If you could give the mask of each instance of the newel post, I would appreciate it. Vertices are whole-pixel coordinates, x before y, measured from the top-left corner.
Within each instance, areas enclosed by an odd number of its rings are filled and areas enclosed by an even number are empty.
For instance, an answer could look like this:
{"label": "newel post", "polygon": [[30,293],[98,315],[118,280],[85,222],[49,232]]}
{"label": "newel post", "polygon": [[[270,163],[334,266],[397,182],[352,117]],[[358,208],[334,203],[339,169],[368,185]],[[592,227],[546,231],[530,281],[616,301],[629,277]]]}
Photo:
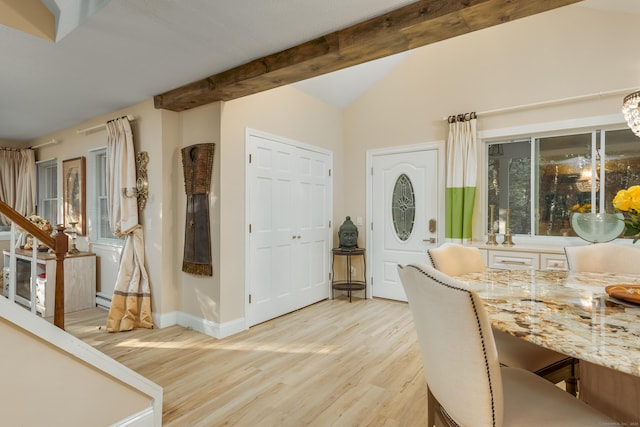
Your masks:
{"label": "newel post", "polygon": [[56,282],[54,304],[54,325],[64,330],[64,290],[65,286],[64,281],[64,259],[68,249],[68,237],[64,232],[64,226],[61,224],[57,224],[57,233],[54,237],[55,241],[56,271]]}

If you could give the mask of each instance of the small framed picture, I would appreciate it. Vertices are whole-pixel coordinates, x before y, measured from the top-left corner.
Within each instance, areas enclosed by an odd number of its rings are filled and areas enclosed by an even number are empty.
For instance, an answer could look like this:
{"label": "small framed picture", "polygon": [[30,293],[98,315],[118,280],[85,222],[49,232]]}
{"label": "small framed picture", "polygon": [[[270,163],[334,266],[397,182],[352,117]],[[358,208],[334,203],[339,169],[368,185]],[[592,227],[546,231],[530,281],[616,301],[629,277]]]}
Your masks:
{"label": "small framed picture", "polygon": [[85,157],[78,157],[72,159],[64,160],[62,169],[63,177],[63,207],[64,227],[67,228],[75,227],[78,235],[85,235],[86,231],[85,219],[86,203],[85,196],[86,192],[85,175]]}

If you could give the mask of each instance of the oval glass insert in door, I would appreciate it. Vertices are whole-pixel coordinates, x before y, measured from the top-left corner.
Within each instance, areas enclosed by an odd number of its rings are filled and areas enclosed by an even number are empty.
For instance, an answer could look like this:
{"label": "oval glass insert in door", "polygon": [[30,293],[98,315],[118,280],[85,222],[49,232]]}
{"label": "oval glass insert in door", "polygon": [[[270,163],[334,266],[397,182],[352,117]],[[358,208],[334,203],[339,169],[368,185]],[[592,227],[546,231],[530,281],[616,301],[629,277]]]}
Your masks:
{"label": "oval glass insert in door", "polygon": [[415,195],[412,183],[406,174],[401,174],[396,181],[393,191],[392,198],[392,219],[397,237],[402,241],[408,240],[414,228],[415,212]]}

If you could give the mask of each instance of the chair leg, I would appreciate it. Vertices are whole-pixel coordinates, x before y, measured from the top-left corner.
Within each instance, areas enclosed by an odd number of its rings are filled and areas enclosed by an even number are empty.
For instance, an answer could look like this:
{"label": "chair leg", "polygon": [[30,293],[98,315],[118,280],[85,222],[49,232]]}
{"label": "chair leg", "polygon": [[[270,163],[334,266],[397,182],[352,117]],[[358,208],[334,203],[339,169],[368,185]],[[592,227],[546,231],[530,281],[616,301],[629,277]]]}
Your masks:
{"label": "chair leg", "polygon": [[574,396],[577,396],[578,380],[576,374],[576,367],[578,360],[572,357],[571,372],[570,377],[565,380],[565,385],[566,391]]}
{"label": "chair leg", "polygon": [[535,372],[538,375],[555,384],[564,381],[565,383],[565,390],[574,396],[577,396],[578,381],[576,373],[576,367],[579,362],[578,358],[568,357],[552,365]]}
{"label": "chair leg", "polygon": [[428,414],[427,415],[428,427],[435,427],[435,417],[438,405],[437,402],[430,389],[427,384],[427,392],[428,396],[427,407]]}

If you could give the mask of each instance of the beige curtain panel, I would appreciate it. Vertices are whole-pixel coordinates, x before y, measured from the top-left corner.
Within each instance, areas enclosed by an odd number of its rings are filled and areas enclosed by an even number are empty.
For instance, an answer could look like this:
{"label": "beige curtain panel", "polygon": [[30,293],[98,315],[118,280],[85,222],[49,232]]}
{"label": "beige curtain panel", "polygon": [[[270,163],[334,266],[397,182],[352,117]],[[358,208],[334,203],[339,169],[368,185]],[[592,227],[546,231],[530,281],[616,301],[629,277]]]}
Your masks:
{"label": "beige curtain panel", "polygon": [[[24,216],[35,214],[36,202],[36,172],[35,155],[34,151],[30,149],[18,150],[0,148],[0,199]],[[4,225],[9,225],[10,221],[5,217],[0,214],[0,222]]]}
{"label": "beige curtain panel", "polygon": [[151,313],[151,291],[145,264],[144,239],[142,227],[138,224],[138,209],[137,198],[131,195],[136,187],[136,168],[131,127],[128,119],[124,117],[107,122],[108,143],[107,148],[107,196],[110,226],[113,233],[120,237],[124,237],[125,241],[120,258],[119,269],[106,327],[109,332],[126,331],[136,328],[154,328]]}

